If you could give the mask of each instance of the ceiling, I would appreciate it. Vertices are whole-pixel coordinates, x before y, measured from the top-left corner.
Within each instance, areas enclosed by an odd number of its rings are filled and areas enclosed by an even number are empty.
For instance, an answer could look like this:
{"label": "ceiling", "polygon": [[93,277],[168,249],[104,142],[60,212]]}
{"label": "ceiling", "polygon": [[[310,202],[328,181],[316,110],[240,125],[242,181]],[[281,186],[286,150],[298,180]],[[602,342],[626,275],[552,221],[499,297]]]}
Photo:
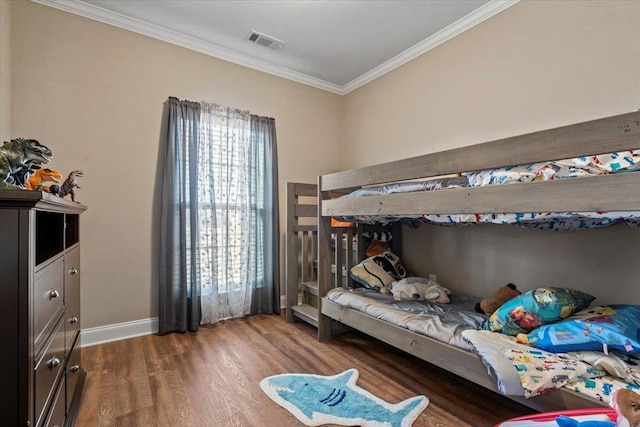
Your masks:
{"label": "ceiling", "polygon": [[[33,0],[40,3],[153,37],[235,63],[343,95],[394,69],[516,3],[519,0],[379,0],[283,0],[279,1],[259,0],[196,1],[192,0]],[[247,39],[252,30],[284,42],[283,48],[275,50],[251,42]]]}

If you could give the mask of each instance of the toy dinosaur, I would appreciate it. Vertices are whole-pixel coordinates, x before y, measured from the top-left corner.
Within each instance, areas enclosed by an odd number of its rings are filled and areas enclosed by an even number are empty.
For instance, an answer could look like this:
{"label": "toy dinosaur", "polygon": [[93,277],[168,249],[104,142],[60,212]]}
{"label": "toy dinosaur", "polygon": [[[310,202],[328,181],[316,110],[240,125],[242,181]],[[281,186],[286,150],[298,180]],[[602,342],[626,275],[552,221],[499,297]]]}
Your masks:
{"label": "toy dinosaur", "polygon": [[35,169],[38,169],[41,164],[45,164],[49,162],[52,156],[51,150],[34,139],[27,139],[19,138],[4,143],[0,148],[0,188],[25,188],[25,184]]}
{"label": "toy dinosaur", "polygon": [[[58,172],[54,170],[47,168],[37,169],[35,172],[28,180],[25,184],[25,188],[31,190],[35,190],[40,188],[44,186],[40,185],[44,182],[50,181],[55,183],[59,183],[59,178],[62,178],[62,175]],[[48,191],[48,188],[41,188],[47,191]]]}
{"label": "toy dinosaur", "polygon": [[69,175],[65,181],[64,181],[60,187],[59,196],[64,198],[67,194],[71,196],[71,200],[75,202],[75,195],[74,188],[80,189],[76,179],[83,176],[83,172],[79,170],[73,170]]}

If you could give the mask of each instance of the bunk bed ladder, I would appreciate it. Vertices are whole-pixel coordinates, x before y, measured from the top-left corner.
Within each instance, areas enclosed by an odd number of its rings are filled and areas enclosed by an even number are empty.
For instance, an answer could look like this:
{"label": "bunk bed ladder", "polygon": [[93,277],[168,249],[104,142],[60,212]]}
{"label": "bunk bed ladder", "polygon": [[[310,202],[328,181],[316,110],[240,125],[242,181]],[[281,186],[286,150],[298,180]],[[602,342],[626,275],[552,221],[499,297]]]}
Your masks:
{"label": "bunk bed ladder", "polygon": [[315,201],[317,194],[316,184],[293,183],[289,182],[287,186],[287,228],[286,251],[286,320],[290,322],[298,318],[317,326],[318,310],[318,290],[316,269],[314,265],[317,255],[317,205]]}
{"label": "bunk bed ladder", "polygon": [[[318,227],[317,184],[291,183],[287,183],[287,227],[286,250],[286,320],[290,322],[299,319],[318,327],[318,321],[320,313],[320,292],[318,284]],[[328,277],[332,287],[342,286],[350,288],[354,285],[349,273],[350,267],[360,260],[364,251],[360,249],[362,245],[357,238],[358,234],[355,227],[333,227],[329,224],[331,258],[328,263],[330,269]]]}

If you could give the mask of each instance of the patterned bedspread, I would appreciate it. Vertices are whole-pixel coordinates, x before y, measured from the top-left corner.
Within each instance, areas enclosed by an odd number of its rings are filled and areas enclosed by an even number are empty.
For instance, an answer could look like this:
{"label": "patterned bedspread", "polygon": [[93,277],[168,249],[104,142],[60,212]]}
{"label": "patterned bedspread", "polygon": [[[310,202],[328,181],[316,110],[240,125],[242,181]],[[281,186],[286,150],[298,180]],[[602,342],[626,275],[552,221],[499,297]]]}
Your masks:
{"label": "patterned bedspread", "polygon": [[504,395],[532,397],[564,386],[595,401],[609,404],[611,395],[617,390],[622,388],[640,390],[640,369],[638,365],[639,360],[633,356],[592,351],[561,353],[550,353],[517,343],[514,338],[503,334],[483,330],[473,331],[463,331],[463,336],[472,346],[488,370],[490,376],[496,380],[499,389]]}

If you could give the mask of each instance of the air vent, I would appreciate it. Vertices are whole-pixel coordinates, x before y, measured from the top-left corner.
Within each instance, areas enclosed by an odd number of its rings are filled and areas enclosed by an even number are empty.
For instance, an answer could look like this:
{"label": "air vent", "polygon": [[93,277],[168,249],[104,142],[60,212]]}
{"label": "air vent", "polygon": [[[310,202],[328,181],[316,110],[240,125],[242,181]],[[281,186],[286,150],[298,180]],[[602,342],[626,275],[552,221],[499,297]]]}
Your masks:
{"label": "air vent", "polygon": [[247,36],[247,40],[258,45],[274,50],[279,50],[284,46],[284,42],[275,38],[252,30]]}

